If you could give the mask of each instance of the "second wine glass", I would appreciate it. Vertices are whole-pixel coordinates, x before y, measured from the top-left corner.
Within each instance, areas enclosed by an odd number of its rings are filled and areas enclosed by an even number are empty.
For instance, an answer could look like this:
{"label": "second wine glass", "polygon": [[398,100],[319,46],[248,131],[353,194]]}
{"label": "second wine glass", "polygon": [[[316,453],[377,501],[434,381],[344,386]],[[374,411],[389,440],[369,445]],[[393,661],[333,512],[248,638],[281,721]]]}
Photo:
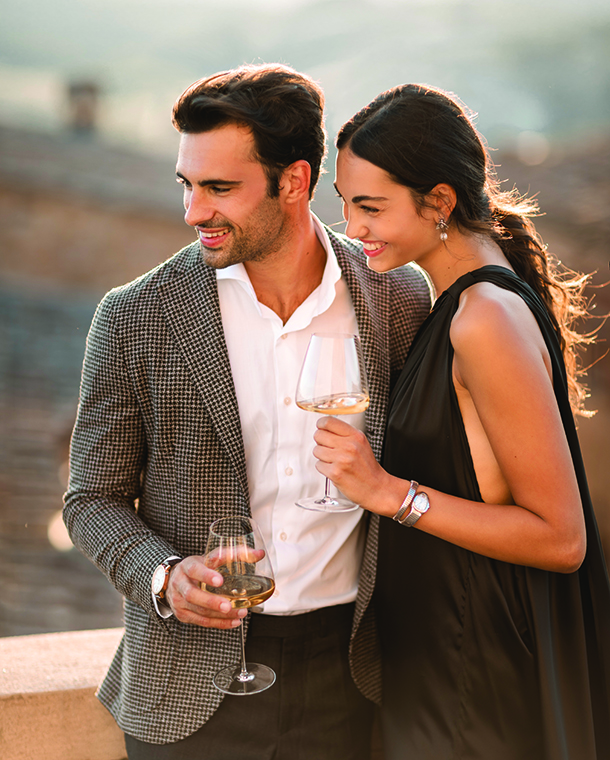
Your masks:
{"label": "second wine glass", "polygon": [[[223,575],[223,584],[219,587],[204,585],[206,591],[226,597],[234,608],[251,608],[261,604],[274,593],[275,587],[273,571],[259,527],[253,519],[241,516],[220,518],[211,524],[204,558],[205,564]],[[244,695],[257,693],[270,687],[276,680],[276,673],[266,665],[246,662],[244,626],[242,621],[241,630],[241,660],[239,665],[232,665],[219,671],[213,678],[214,685],[225,694]]]}
{"label": "second wine glass", "polygon": [[[356,335],[339,333],[313,333],[310,340],[298,381],[295,402],[302,410],[329,415],[352,415],[365,411],[369,405],[368,383],[359,339]],[[299,499],[296,504],[306,509],[327,512],[345,512],[357,509],[358,505],[341,496],[330,496],[330,482],[327,477],[324,497],[311,497]]]}

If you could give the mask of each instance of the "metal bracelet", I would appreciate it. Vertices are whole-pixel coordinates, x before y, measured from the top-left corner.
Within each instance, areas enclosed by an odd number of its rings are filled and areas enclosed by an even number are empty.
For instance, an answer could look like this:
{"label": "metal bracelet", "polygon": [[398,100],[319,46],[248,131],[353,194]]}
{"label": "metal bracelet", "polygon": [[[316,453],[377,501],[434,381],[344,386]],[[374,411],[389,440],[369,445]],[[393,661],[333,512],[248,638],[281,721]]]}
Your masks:
{"label": "metal bracelet", "polygon": [[400,522],[403,517],[409,508],[412,501],[418,489],[419,485],[416,481],[412,480],[410,483],[410,487],[408,493],[396,514],[391,518],[396,521]]}

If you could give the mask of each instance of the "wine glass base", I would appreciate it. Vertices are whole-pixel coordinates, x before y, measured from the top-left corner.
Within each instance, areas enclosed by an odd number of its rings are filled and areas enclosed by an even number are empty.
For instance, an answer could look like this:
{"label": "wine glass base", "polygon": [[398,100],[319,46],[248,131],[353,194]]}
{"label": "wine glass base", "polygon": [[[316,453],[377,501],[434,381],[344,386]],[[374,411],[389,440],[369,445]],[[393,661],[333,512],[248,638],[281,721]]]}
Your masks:
{"label": "wine glass base", "polygon": [[328,512],[350,512],[360,508],[360,506],[344,498],[326,497],[317,498],[312,497],[301,499],[295,505],[311,511]]}
{"label": "wine glass base", "polygon": [[230,666],[219,671],[213,678],[214,686],[220,691],[226,694],[237,695],[245,695],[258,693],[267,689],[275,683],[276,675],[272,669],[264,665],[256,663],[246,663],[247,671],[245,677],[242,677],[240,666]]}

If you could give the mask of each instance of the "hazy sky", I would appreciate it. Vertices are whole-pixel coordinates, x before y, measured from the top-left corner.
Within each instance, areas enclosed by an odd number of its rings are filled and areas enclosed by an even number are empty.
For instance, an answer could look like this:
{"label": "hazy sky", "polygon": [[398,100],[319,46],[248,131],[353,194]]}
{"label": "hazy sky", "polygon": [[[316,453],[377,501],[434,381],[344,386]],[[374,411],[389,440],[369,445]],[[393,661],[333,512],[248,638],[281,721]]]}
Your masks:
{"label": "hazy sky", "polygon": [[0,121],[43,129],[59,129],[65,117],[66,87],[69,80],[87,78],[98,82],[103,92],[100,110],[101,131],[108,139],[129,140],[135,147],[174,151],[174,135],[168,120],[171,106],[178,94],[195,79],[246,62],[281,61],[313,75],[326,89],[329,132],[382,90],[405,81],[426,82],[455,92],[479,115],[481,130],[495,141],[517,138],[524,130],[568,136],[581,129],[599,129],[610,123],[610,2],[603,0],[347,0],[22,0],[0,0]]}

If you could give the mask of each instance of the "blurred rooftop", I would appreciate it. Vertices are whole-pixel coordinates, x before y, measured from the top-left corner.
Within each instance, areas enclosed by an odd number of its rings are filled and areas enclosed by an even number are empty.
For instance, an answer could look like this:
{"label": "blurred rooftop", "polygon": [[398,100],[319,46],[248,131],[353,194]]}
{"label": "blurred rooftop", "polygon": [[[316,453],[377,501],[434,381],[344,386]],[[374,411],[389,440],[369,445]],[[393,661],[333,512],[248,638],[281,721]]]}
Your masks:
{"label": "blurred rooftop", "polygon": [[29,192],[69,195],[74,202],[102,203],[106,208],[124,213],[133,213],[156,217],[163,216],[175,222],[182,222],[181,188],[175,181],[175,160],[137,152],[130,149],[108,144],[89,133],[80,133],[67,129],[55,132],[39,132],[19,127],[0,125],[0,184]]}

